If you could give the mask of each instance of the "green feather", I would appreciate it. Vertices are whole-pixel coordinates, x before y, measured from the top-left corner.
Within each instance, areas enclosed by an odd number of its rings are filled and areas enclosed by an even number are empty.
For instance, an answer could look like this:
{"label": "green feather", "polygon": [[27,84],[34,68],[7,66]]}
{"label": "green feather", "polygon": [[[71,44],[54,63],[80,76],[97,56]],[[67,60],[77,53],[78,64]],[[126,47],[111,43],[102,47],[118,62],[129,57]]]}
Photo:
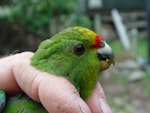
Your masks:
{"label": "green feather", "polygon": [[[85,100],[91,95],[97,80],[97,77],[100,69],[100,65],[99,61],[97,57],[96,50],[95,48],[91,48],[91,46],[96,35],[91,31],[81,27],[71,27],[60,32],[51,38],[41,43],[34,55],[31,59],[31,65],[42,71],[43,71],[60,76],[62,76],[69,80],[76,88],[79,92],[81,97]],[[14,101],[9,102],[5,108],[3,113],[46,113],[46,112],[42,106],[38,103],[34,101],[33,101],[26,96],[22,96],[22,97]],[[74,47],[79,44],[83,45],[85,49],[84,53],[81,55],[77,55],[73,50]]]}
{"label": "green feather", "polygon": [[2,111],[5,105],[6,100],[6,96],[4,91],[0,90],[0,113]]}
{"label": "green feather", "polygon": [[48,113],[43,106],[39,103],[32,100],[28,97],[25,95],[23,96],[18,97],[20,98],[16,97],[13,97],[13,100],[12,98],[10,99],[2,113]]}
{"label": "green feather", "polygon": [[[45,42],[40,45],[38,49],[35,53],[31,60],[31,64],[35,66],[37,68],[43,71],[49,72],[49,73],[58,75],[63,76],[69,80],[78,90],[80,94],[80,95],[84,100],[88,98],[90,94],[91,94],[96,82],[100,66],[98,58],[97,59],[96,49],[91,48],[92,43],[91,38],[92,37],[87,37],[83,34],[77,30],[73,28],[69,28],[59,33],[54,36],[48,41]],[[85,48],[85,53],[79,56],[77,55],[73,52],[73,47],[79,44],[83,44]]]}

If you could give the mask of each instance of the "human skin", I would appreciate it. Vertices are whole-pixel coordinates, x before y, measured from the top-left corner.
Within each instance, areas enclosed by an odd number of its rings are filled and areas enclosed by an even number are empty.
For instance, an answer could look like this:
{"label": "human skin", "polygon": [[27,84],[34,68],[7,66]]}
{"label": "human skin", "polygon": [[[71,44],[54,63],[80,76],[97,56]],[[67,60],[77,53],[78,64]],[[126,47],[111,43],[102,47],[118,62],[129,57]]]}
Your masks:
{"label": "human skin", "polygon": [[112,113],[112,112],[106,101],[106,98],[102,88],[98,81],[92,95],[85,101],[84,100],[80,98],[79,94],[73,85],[66,79],[60,76],[54,75],[38,70],[32,66],[30,64],[30,59],[33,55],[35,53],[29,52],[22,52],[24,53],[20,53],[2,58],[0,60],[0,69],[1,67],[0,74],[0,89],[3,90],[9,94],[16,94],[25,92],[29,97],[38,102],[41,102],[43,106],[47,109],[48,112],[55,113]]}

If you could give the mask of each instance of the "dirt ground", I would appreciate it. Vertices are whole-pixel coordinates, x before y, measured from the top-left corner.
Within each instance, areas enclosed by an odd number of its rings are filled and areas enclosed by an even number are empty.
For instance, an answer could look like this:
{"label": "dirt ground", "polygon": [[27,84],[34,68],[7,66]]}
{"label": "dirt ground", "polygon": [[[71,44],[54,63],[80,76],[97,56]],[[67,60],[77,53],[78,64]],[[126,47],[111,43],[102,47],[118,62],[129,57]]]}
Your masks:
{"label": "dirt ground", "polygon": [[[135,71],[135,72],[137,71],[133,69],[124,74],[123,70],[122,69],[119,73],[117,72],[116,74],[116,69],[117,71],[119,67],[118,66],[114,66],[107,70],[108,71],[103,72],[103,74],[100,78],[100,81],[105,93],[107,97],[107,100],[113,111],[113,113],[150,113],[150,89],[149,82],[146,77],[145,82],[143,79],[145,76],[145,72],[143,75],[141,78],[133,80],[132,78],[131,82],[129,78],[131,72]],[[138,68],[137,70],[139,71],[140,69]],[[126,67],[125,64],[124,67]],[[144,72],[146,71],[142,71]],[[137,73],[136,75],[138,75]]]}

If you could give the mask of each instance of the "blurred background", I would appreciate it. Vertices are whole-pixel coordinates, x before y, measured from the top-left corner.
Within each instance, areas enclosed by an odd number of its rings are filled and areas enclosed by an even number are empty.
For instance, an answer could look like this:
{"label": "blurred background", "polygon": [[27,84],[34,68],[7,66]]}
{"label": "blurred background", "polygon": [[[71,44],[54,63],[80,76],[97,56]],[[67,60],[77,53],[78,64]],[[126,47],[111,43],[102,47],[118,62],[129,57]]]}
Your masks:
{"label": "blurred background", "polygon": [[51,37],[59,31],[66,27],[73,26],[81,26],[86,27],[93,30],[103,37],[109,43],[113,50],[115,56],[116,64],[106,71],[99,78],[102,85],[106,94],[108,102],[114,112],[115,113],[148,113],[150,110],[150,70],[149,63],[150,65],[150,0],[1,0],[0,3],[0,56],[3,56],[20,52],[27,51],[35,51],[40,42],[46,39]]}

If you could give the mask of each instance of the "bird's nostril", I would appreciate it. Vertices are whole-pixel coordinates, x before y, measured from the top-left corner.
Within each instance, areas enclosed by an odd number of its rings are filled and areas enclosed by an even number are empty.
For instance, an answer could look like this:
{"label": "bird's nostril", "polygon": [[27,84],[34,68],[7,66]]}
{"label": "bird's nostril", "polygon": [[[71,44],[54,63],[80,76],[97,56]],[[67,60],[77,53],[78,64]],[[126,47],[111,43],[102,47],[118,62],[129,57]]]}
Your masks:
{"label": "bird's nostril", "polygon": [[103,40],[101,40],[100,44],[100,48],[105,47],[105,41]]}

